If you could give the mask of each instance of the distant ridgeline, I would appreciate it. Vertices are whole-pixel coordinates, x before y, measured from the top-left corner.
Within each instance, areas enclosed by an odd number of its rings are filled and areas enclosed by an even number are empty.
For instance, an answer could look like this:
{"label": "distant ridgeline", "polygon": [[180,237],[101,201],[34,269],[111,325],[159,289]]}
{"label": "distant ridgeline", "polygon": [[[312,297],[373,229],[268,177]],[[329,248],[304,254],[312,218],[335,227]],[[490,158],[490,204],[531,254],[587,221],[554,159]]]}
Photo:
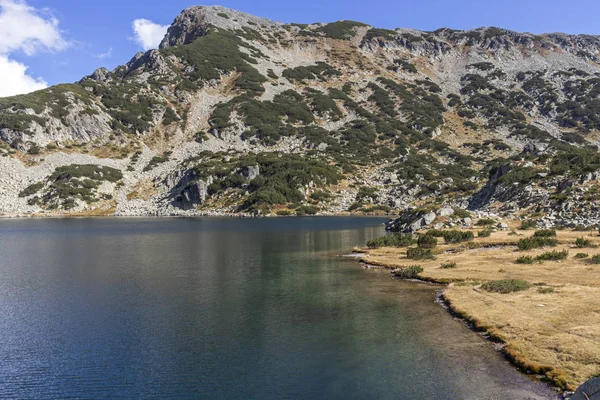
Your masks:
{"label": "distant ridgeline", "polygon": [[190,7],[174,20],[159,49],[137,54],[130,62],[111,71],[102,68],[75,84],[58,85],[35,93],[0,99],[0,149],[4,171],[13,171],[0,181],[0,212],[6,214],[45,213],[100,213],[124,215],[219,214],[302,215],[324,213],[383,213],[411,208],[485,210],[508,215],[526,215],[542,224],[589,225],[600,224],[600,213],[595,205],[598,186],[600,123],[600,37],[557,34],[535,35],[494,28],[460,31],[445,28],[432,32],[378,29],[358,22],[342,21],[326,24],[281,24],[221,7]]}

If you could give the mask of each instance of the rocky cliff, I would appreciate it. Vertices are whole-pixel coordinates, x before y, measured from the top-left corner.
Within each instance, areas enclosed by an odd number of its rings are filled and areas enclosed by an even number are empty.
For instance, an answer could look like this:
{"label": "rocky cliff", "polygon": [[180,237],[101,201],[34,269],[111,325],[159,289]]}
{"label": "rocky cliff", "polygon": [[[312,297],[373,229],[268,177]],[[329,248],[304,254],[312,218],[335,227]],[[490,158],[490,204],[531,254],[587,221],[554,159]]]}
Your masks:
{"label": "rocky cliff", "polygon": [[520,33],[492,27],[463,32],[445,28],[432,32],[378,29],[359,22],[342,21],[326,24],[282,24],[221,7],[190,7],[177,16],[158,49],[135,55],[130,62],[111,71],[102,68],[75,84],[60,85],[26,95],[0,99],[0,210],[4,215],[82,213],[129,215],[188,215],[226,213],[257,214],[296,214],[403,211],[410,208],[434,210],[467,209],[539,219],[540,224],[600,224],[596,198],[598,190],[600,107],[600,36]]}

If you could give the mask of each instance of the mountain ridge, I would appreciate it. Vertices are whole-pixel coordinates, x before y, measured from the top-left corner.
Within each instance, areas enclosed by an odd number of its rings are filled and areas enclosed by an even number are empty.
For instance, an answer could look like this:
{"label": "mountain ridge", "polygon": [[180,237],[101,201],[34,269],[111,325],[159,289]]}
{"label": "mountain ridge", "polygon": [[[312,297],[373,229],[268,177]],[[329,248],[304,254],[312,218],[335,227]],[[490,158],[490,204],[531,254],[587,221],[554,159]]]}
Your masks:
{"label": "mountain ridge", "polygon": [[[600,222],[590,190],[595,190],[600,101],[599,36],[519,33],[493,27],[464,31],[443,28],[430,33],[411,29],[385,30],[351,20],[323,24],[284,24],[218,6],[189,7],[176,17],[158,49],[136,54],[128,63],[111,71],[101,67],[75,84],[58,85],[32,94],[0,99],[0,163],[15,175],[0,180],[0,212],[12,214],[115,213],[119,215],[286,214],[402,211],[407,208],[465,208],[510,216],[536,215],[540,224]],[[577,158],[589,158],[587,165],[578,165]]]}

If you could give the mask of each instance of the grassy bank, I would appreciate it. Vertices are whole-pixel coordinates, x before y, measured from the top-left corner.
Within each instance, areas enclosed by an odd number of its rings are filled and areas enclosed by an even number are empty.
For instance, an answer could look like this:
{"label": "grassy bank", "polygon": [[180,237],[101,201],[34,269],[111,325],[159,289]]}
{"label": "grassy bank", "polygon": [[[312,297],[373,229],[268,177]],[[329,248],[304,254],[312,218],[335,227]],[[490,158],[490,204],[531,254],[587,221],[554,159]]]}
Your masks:
{"label": "grassy bank", "polygon": [[532,231],[494,232],[489,236],[478,236],[474,229],[475,238],[458,243],[447,243],[438,231],[439,243],[432,251],[433,258],[407,259],[407,249],[417,247],[385,247],[366,249],[362,258],[364,262],[392,269],[418,265],[423,268],[418,277],[428,281],[448,283],[443,295],[453,311],[471,322],[477,329],[487,331],[494,340],[504,343],[504,352],[509,359],[525,372],[540,376],[565,389],[573,389],[588,379],[600,374],[600,237],[597,232],[576,232],[568,230],[536,233]]}

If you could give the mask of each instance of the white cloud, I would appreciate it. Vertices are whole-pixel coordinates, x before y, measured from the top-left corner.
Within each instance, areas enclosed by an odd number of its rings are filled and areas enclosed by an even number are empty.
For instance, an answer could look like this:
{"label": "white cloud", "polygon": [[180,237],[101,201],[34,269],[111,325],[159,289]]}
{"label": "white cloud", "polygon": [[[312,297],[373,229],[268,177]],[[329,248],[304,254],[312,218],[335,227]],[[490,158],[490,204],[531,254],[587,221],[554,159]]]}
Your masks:
{"label": "white cloud", "polygon": [[112,56],[113,49],[111,48],[109,48],[107,52],[99,54],[94,55],[94,57],[99,59],[102,60],[102,59],[111,58]]}
{"label": "white cloud", "polygon": [[22,50],[28,55],[34,55],[39,49],[54,50],[63,50],[68,46],[68,42],[63,38],[58,27],[58,20],[46,12],[38,10],[28,5],[24,2],[20,0],[0,0],[0,54],[6,54],[18,50]]}
{"label": "white cloud", "polygon": [[17,51],[21,51],[30,56],[41,50],[50,51],[60,51],[68,47],[69,43],[63,38],[58,26],[58,20],[51,15],[45,10],[40,10],[30,6],[23,0],[0,0],[0,96],[6,96],[30,92],[47,87],[47,83],[42,79],[27,75],[27,66],[9,58],[10,54]]}
{"label": "white cloud", "polygon": [[162,26],[146,19],[137,19],[133,21],[133,28],[135,36],[134,39],[144,50],[156,49],[166,34],[169,27],[168,25]]}
{"label": "white cloud", "polygon": [[36,79],[26,74],[27,66],[16,61],[10,59],[4,55],[0,55],[0,97],[10,96],[12,95],[26,93],[46,88],[49,85],[42,79]]}

